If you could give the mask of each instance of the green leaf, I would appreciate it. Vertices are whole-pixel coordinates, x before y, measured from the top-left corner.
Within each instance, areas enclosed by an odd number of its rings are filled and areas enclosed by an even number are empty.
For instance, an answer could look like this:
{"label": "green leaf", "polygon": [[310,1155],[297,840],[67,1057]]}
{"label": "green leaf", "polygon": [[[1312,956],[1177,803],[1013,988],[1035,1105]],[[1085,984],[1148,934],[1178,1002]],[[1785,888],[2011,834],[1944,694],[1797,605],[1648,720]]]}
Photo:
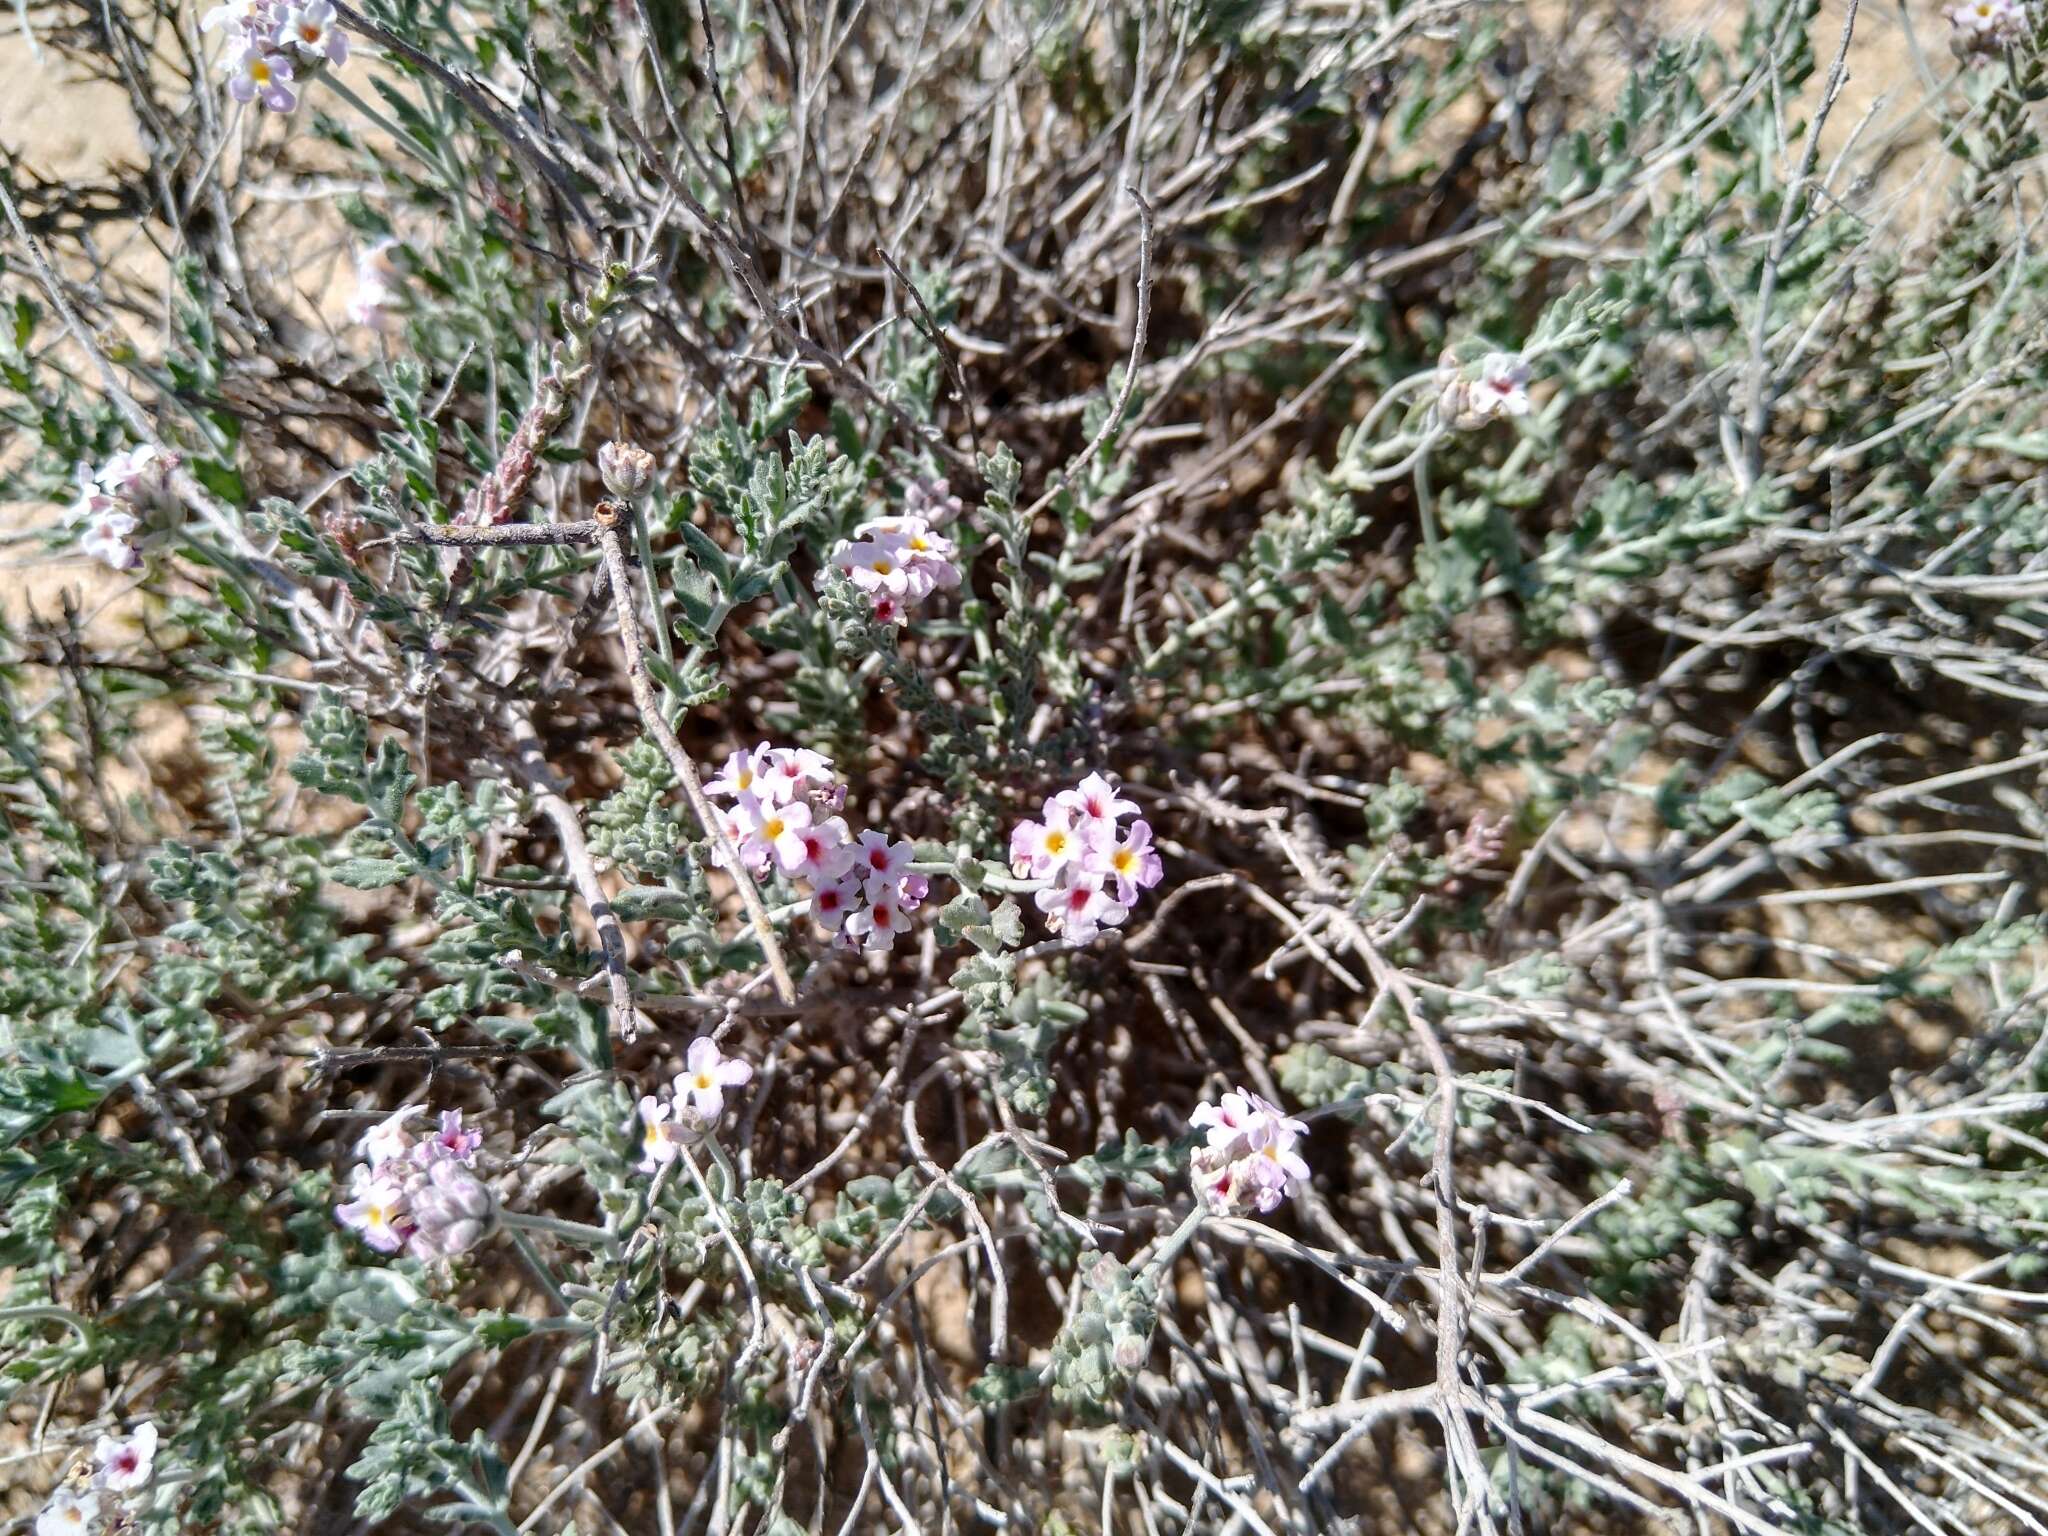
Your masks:
{"label": "green leaf", "polygon": [[330,868],[328,875],[334,882],[354,889],[365,890],[381,889],[400,883],[413,873],[408,865],[396,859],[384,858],[356,857],[342,860]]}

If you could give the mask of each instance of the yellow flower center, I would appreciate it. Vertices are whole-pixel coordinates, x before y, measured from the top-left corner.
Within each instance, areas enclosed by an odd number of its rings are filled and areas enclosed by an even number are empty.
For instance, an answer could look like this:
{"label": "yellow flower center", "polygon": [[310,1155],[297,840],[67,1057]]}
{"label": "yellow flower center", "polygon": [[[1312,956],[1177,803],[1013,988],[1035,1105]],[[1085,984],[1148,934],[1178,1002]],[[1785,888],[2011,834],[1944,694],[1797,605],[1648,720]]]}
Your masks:
{"label": "yellow flower center", "polygon": [[318,24],[307,22],[302,22],[299,29],[301,38],[308,43],[317,43],[321,35],[321,29]]}
{"label": "yellow flower center", "polygon": [[872,562],[871,568],[876,574],[886,575],[891,573],[893,569],[892,563],[885,559],[879,558]]}
{"label": "yellow flower center", "polygon": [[1111,861],[1114,868],[1118,873],[1127,872],[1133,865],[1135,861],[1135,852],[1125,849],[1118,849],[1113,852]]}
{"label": "yellow flower center", "polygon": [[249,73],[252,80],[260,84],[269,82],[271,71],[266,61],[259,57],[251,60],[249,67]]}
{"label": "yellow flower center", "polygon": [[1045,842],[1046,851],[1050,854],[1057,855],[1063,852],[1067,845],[1067,835],[1063,832],[1054,830],[1048,832]]}
{"label": "yellow flower center", "polygon": [[744,791],[750,788],[755,776],[751,770],[742,769],[737,776],[737,785],[740,790]]}
{"label": "yellow flower center", "polygon": [[785,829],[785,821],[780,818],[772,818],[764,822],[762,830],[765,837],[772,841],[781,838]]}
{"label": "yellow flower center", "polygon": [[700,1072],[693,1078],[693,1086],[700,1091],[708,1091],[715,1086],[711,1075],[707,1072]]}
{"label": "yellow flower center", "polygon": [[931,547],[923,537],[913,535],[909,541],[909,547],[915,552],[928,552]]}

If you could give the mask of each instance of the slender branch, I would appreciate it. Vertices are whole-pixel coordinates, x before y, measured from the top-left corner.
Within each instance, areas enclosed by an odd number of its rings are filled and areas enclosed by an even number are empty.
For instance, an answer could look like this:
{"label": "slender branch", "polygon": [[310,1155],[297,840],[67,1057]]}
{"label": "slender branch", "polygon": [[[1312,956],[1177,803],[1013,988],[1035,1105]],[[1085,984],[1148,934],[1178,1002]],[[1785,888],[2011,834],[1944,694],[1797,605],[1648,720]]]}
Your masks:
{"label": "slender branch", "polygon": [[645,666],[634,585],[619,528],[629,511],[616,501],[605,501],[597,507],[598,537],[608,571],[627,679],[645,728],[651,733],[684,787],[685,795],[704,833],[718,850],[726,870],[736,886],[766,958],[778,998],[785,1004],[796,1003],[795,987],[760,893],[722,820],[705,796],[696,767],[670,726]]}

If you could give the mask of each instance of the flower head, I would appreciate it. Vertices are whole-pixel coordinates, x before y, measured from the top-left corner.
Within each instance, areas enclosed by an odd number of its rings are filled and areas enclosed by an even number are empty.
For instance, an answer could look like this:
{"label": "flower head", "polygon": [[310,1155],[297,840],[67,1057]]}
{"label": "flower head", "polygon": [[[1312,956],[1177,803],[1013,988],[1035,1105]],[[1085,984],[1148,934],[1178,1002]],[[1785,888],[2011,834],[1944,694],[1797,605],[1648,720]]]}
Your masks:
{"label": "flower head", "polygon": [[1532,407],[1526,387],[1532,375],[1530,365],[1520,353],[1489,353],[1478,362],[1476,374],[1458,365],[1453,354],[1446,352],[1440,365],[1449,374],[1438,399],[1439,415],[1446,425],[1462,431],[1475,428],[1498,416],[1517,417],[1527,415]]}
{"label": "flower head", "polygon": [[158,1430],[153,1423],[145,1421],[126,1437],[100,1436],[95,1445],[93,1480],[95,1486],[115,1492],[124,1492],[143,1486],[149,1481],[159,1437]]}
{"label": "flower head", "polygon": [[1943,13],[1951,28],[1950,42],[1952,51],[1960,58],[1994,54],[2018,42],[2026,35],[2027,23],[2025,7],[2021,0],[1962,0],[1946,7]]}
{"label": "flower head", "polygon": [[462,1161],[443,1157],[431,1163],[417,1179],[409,1195],[411,1222],[410,1244],[418,1256],[429,1259],[451,1258],[473,1247],[487,1235],[497,1220],[497,1202],[488,1187]]}
{"label": "flower head", "polygon": [[910,481],[905,488],[903,506],[905,516],[921,519],[933,529],[942,529],[961,515],[964,509],[961,498],[951,491],[946,478],[926,479],[920,478]]}
{"label": "flower head", "polygon": [[1190,1125],[1206,1131],[1205,1143],[1191,1154],[1190,1167],[1192,1181],[1210,1204],[1222,1211],[1256,1210],[1268,1214],[1307,1183],[1311,1171],[1295,1147],[1308,1128],[1253,1092],[1234,1090],[1222,1095],[1219,1104],[1201,1104],[1190,1117]]}
{"label": "flower head", "polygon": [[652,479],[656,465],[652,454],[636,444],[622,440],[611,440],[600,447],[597,456],[597,465],[602,482],[610,495],[629,499],[644,490]]}
{"label": "flower head", "polygon": [[904,608],[929,596],[933,591],[957,586],[960,578],[954,545],[921,517],[891,516],[873,520],[858,527],[855,539],[842,542],[832,554],[832,563],[869,596],[876,607],[877,622],[896,623]]}
{"label": "flower head", "polygon": [[1138,804],[1124,797],[1105,775],[1090,772],[1074,787],[1055,793],[1044,801],[1042,821],[1021,821],[1012,830],[1009,845],[1011,868],[1016,877],[1045,882],[1033,896],[1049,927],[1071,944],[1089,943],[1104,926],[1120,926],[1138,897],[1163,879],[1163,865],[1152,844],[1151,827],[1142,819],[1133,820],[1127,832],[1119,832],[1121,818],[1137,815]]}

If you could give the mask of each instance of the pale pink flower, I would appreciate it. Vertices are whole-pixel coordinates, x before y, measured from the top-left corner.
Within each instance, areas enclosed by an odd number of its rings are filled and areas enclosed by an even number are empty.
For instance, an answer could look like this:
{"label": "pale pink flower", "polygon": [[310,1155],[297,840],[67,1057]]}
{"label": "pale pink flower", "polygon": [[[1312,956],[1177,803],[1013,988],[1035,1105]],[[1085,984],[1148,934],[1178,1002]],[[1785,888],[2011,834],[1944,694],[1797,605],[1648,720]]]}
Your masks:
{"label": "pale pink flower", "polygon": [[807,802],[798,800],[785,804],[762,804],[758,810],[758,818],[740,849],[750,864],[767,852],[786,873],[794,873],[803,868],[811,853],[806,834],[811,828],[812,814]]}
{"label": "pale pink flower", "polygon": [[442,1160],[452,1160],[472,1166],[483,1139],[480,1132],[464,1128],[462,1112],[458,1109],[441,1112],[439,1119],[439,1130],[418,1143],[413,1152],[415,1159],[423,1165]]}
{"label": "pale pink flower", "polygon": [[415,1139],[408,1124],[425,1110],[421,1105],[409,1105],[386,1117],[362,1136],[355,1147],[355,1155],[365,1160],[373,1170],[391,1162],[407,1157],[414,1145]]}
{"label": "pale pink flower", "polygon": [[142,444],[114,455],[100,468],[95,478],[103,492],[119,499],[139,513],[160,508],[171,502],[170,477],[182,461],[177,454],[163,451],[152,444]]}
{"label": "pale pink flower", "polygon": [[906,596],[914,601],[923,599],[936,589],[957,587],[959,579],[955,545],[922,519],[911,516],[892,516],[873,520],[856,529],[857,536],[890,550],[904,572]]}
{"label": "pale pink flower", "polygon": [[730,754],[721,770],[703,786],[707,794],[730,798],[748,795],[765,799],[765,788],[760,781],[773,767],[773,752],[765,741],[752,750],[741,748]]}
{"label": "pale pink flower", "polygon": [[1113,830],[1117,819],[1126,814],[1136,814],[1140,808],[1136,803],[1121,797],[1113,784],[1099,773],[1090,773],[1074,788],[1061,792],[1047,801],[1046,814],[1049,820],[1056,804],[1070,812],[1073,825],[1082,830]]}
{"label": "pale pink flower", "polygon": [[861,875],[870,901],[886,891],[893,897],[893,883],[907,871],[914,854],[914,846],[906,840],[891,841],[886,834],[872,829],[860,834],[851,867]]}
{"label": "pale pink flower", "polygon": [[102,489],[91,466],[81,462],[75,467],[74,482],[78,494],[67,510],[65,516],[67,523],[75,525],[93,520],[120,507],[117,499]]}
{"label": "pale pink flower", "polygon": [[99,1518],[99,1501],[96,1494],[62,1486],[53,1493],[35,1520],[35,1536],[84,1536],[93,1529]]}
{"label": "pale pink flower", "polygon": [[686,1070],[675,1079],[675,1092],[705,1123],[716,1121],[724,1111],[724,1089],[743,1086],[752,1079],[753,1069],[749,1063],[724,1056],[710,1036],[701,1036],[691,1042],[686,1054]]}
{"label": "pale pink flower", "polygon": [[804,860],[793,873],[815,882],[829,882],[836,879],[854,859],[848,826],[843,819],[835,816],[802,829],[798,834],[804,845]]}
{"label": "pale pink flower", "polygon": [[830,759],[812,750],[799,748],[778,748],[770,751],[762,776],[768,786],[767,797],[785,803],[800,797],[812,790],[827,788],[833,783],[833,769]]}
{"label": "pale pink flower", "polygon": [[894,516],[872,520],[856,530],[856,539],[842,542],[832,554],[832,563],[869,596],[876,607],[877,622],[898,623],[904,608],[929,596],[936,589],[957,587],[960,577],[953,544],[920,517]]}
{"label": "pale pink flower", "polygon": [[1307,1126],[1301,1121],[1287,1117],[1279,1107],[1248,1089],[1224,1092],[1217,1105],[1201,1104],[1190,1117],[1190,1125],[1206,1130],[1207,1144],[1213,1149],[1227,1148],[1239,1140],[1259,1148],[1276,1140],[1297,1138],[1307,1133]]}
{"label": "pale pink flower", "polygon": [[[748,795],[740,806],[732,810],[719,812],[719,819],[728,837],[739,852],[742,863],[756,874],[764,874],[773,862],[770,846],[754,836],[759,823],[760,803]],[[726,868],[727,861],[723,849],[714,843],[709,855],[712,866]]]}
{"label": "pale pink flower", "polygon": [[851,541],[841,544],[832,557],[833,563],[846,573],[856,586],[869,593],[882,593],[901,599],[908,593],[909,573],[901,551],[893,542],[884,539]]}
{"label": "pale pink flower", "polygon": [[1529,363],[1518,353],[1488,353],[1478,364],[1476,373],[1458,364],[1454,354],[1445,352],[1441,365],[1448,375],[1439,397],[1438,412],[1446,426],[1463,431],[1481,426],[1498,416],[1522,417],[1533,408],[1526,387],[1532,375]]}
{"label": "pale pink flower", "polygon": [[143,555],[132,539],[141,524],[128,512],[116,508],[101,511],[94,516],[79,539],[79,547],[83,553],[117,571],[130,571],[141,567]]}
{"label": "pale pink flower", "polygon": [[1039,909],[1046,914],[1048,924],[1071,945],[1082,945],[1094,940],[1101,926],[1115,926],[1127,916],[1127,910],[1112,900],[1100,888],[1101,876],[1093,873],[1077,873],[1066,885],[1044,888],[1035,893],[1034,900]]}
{"label": "pale pink flower", "polygon": [[1115,881],[1116,901],[1126,907],[1133,906],[1141,891],[1155,887],[1163,877],[1163,863],[1153,847],[1151,830],[1146,820],[1135,820],[1124,837],[1113,842],[1102,856],[1106,876]]}
{"label": "pale pink flower", "polygon": [[868,905],[849,915],[841,930],[841,938],[848,946],[870,951],[886,950],[892,947],[898,934],[908,930],[909,925],[893,890],[875,890],[870,887]]}
{"label": "pale pink flower", "polygon": [[232,32],[253,30],[262,26],[268,18],[268,7],[264,0],[225,0],[209,9],[203,16],[200,24],[202,31],[211,31],[223,27]]}
{"label": "pale pink flower", "polygon": [[1026,821],[1013,830],[1010,847],[1013,872],[1020,878],[1054,879],[1076,863],[1085,860],[1093,850],[1088,830],[1076,826],[1071,812],[1065,805],[1048,800],[1045,822]]}
{"label": "pale pink flower", "polygon": [[290,59],[266,41],[253,37],[245,37],[224,62],[229,74],[229,94],[236,100],[246,103],[260,99],[264,106],[281,113],[291,113],[297,105],[297,97],[292,87],[294,69]]}
{"label": "pale pink flower", "polygon": [[336,66],[344,65],[348,56],[348,38],[338,25],[334,8],[328,0],[307,0],[285,11],[275,39],[281,45],[288,45],[305,56],[323,59]]}
{"label": "pale pink flower", "polygon": [[336,1214],[342,1225],[356,1232],[376,1251],[387,1254],[394,1253],[403,1247],[413,1228],[406,1206],[405,1190],[399,1179],[358,1167],[353,1192],[355,1199],[337,1207]]}
{"label": "pale pink flower", "polygon": [[915,911],[929,895],[930,883],[928,877],[915,872],[908,872],[899,877],[896,886],[896,898],[901,909],[906,912]]}
{"label": "pale pink flower", "polygon": [[638,1117],[641,1130],[642,1159],[637,1166],[638,1171],[649,1174],[657,1172],[661,1166],[675,1159],[686,1144],[697,1139],[700,1133],[696,1127],[685,1125],[677,1118],[674,1105],[646,1094],[639,1100]]}
{"label": "pale pink flower", "polygon": [[820,926],[836,934],[848,918],[858,907],[861,897],[862,885],[857,871],[847,871],[837,878],[824,881],[814,885],[810,915]]}
{"label": "pale pink flower", "polygon": [[153,1423],[145,1421],[126,1437],[100,1436],[95,1444],[93,1480],[95,1486],[115,1492],[125,1492],[143,1486],[149,1481],[159,1437],[158,1430]]}

